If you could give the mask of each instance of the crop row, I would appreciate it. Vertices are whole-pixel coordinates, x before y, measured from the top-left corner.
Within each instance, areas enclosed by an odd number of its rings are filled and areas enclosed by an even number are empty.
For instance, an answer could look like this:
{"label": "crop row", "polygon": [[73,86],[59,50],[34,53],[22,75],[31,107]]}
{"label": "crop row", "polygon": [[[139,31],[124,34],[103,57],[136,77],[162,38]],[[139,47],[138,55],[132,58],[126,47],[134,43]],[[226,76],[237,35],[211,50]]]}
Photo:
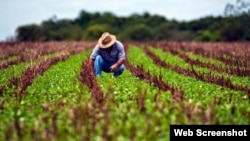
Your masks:
{"label": "crop row", "polygon": [[[32,80],[38,75],[42,75],[50,66],[60,61],[66,60],[70,55],[73,55],[82,51],[86,49],[84,48],[76,48],[72,49],[63,51],[59,56],[53,57],[49,59],[45,59],[42,61],[33,66],[29,67],[24,71],[23,71],[21,76],[19,77],[13,77],[13,78],[9,80],[9,87],[11,87],[13,86],[17,88],[21,96],[25,90],[28,86],[32,84]],[[1,92],[0,94],[2,95],[4,87],[2,86],[1,85],[0,92]]]}
{"label": "crop row", "polygon": [[[23,95],[21,99],[18,97],[19,91],[16,91],[17,97],[11,89],[7,89],[0,100],[4,102],[1,117],[2,121],[6,124],[0,127],[1,138],[8,140],[15,139],[23,140],[32,138],[37,140],[42,139],[51,140],[59,131],[64,129],[64,124],[70,121],[64,119],[68,117],[68,113],[70,116],[70,111],[67,107],[71,105],[76,105],[75,103],[83,102],[88,95],[86,95],[87,91],[78,84],[77,76],[80,72],[80,62],[87,57],[82,55],[73,55],[64,61],[60,61],[53,65],[48,68],[42,75],[38,75],[33,79],[32,84],[27,87],[24,91],[25,95]],[[66,130],[69,129],[65,126]]]}
{"label": "crop row", "polygon": [[92,43],[82,42],[62,42],[64,43],[58,42],[37,43],[25,42],[20,42],[22,43],[17,43],[9,45],[9,46],[4,44],[0,44],[0,54],[1,56],[0,69],[7,68],[8,66],[18,64],[24,62],[30,61],[38,58],[41,56],[51,54],[58,52],[80,52],[83,47],[92,45]]}
{"label": "crop row", "polygon": [[238,67],[232,66],[230,66],[216,65],[210,62],[205,62],[201,61],[197,58],[195,59],[186,54],[185,50],[184,52],[181,52],[179,51],[175,48],[166,48],[162,46],[161,49],[162,49],[166,52],[170,52],[172,54],[177,56],[181,58],[187,62],[191,64],[196,65],[218,71],[219,72],[225,72],[229,74],[241,76],[250,76],[250,68],[245,67],[241,67],[237,66]]}
{"label": "crop row", "polygon": [[[228,89],[226,86],[215,83],[209,82],[204,74],[193,74],[198,71],[195,65],[193,65],[195,70],[189,70],[188,67],[181,67],[182,63],[175,59],[172,61],[177,61],[176,66],[169,62],[168,67],[164,67],[159,64],[167,64],[164,53],[155,54],[156,50],[148,47],[141,47],[140,43],[135,46],[126,44],[126,68],[123,74],[117,78],[112,78],[110,74],[103,73],[101,78],[96,78],[91,74],[87,64],[88,59],[91,50],[77,50],[76,52],[81,54],[69,53],[63,54],[67,57],[54,63],[47,63],[60,56],[54,56],[49,59],[34,62],[35,64],[26,68],[22,64],[23,72],[15,76],[18,83],[13,83],[17,90],[10,89],[7,83],[0,85],[5,89],[0,97],[0,113],[1,123],[5,123],[0,128],[0,138],[7,140],[153,140],[157,139],[162,140],[169,140],[169,124],[249,124],[250,105],[246,93],[239,89]],[[197,80],[197,76],[205,78]],[[240,86],[248,87],[239,82]],[[6,67],[7,70],[15,65]],[[20,99],[18,94],[23,94]],[[212,73],[210,77],[215,77]],[[193,75],[184,75],[188,73]]]}
{"label": "crop row", "polygon": [[250,51],[249,44],[248,42],[244,43],[218,43],[211,43],[183,42],[162,42],[164,43],[160,43],[157,45],[166,48],[174,48],[176,47],[181,50],[185,52],[194,52],[195,54],[199,54],[205,57],[209,58],[213,58],[221,61],[231,66],[241,67],[245,67],[248,68],[249,66],[249,61],[250,57],[249,53]]}
{"label": "crop row", "polygon": [[[148,69],[150,73],[154,74],[155,75],[160,75],[162,76],[162,80],[173,86],[182,88],[184,92],[184,99],[182,100],[189,99],[190,99],[201,102],[201,103],[206,102],[203,104],[208,103],[212,100],[216,103],[215,101],[219,100],[220,101],[228,101],[231,108],[235,109],[235,104],[237,103],[237,107],[236,109],[245,111],[241,108],[239,108],[246,104],[247,104],[248,99],[246,95],[242,94],[242,92],[225,89],[225,87],[222,88],[217,85],[214,85],[210,83],[202,82],[198,81],[193,77],[189,77],[185,76],[182,74],[176,73],[175,71],[167,69],[163,69],[155,64],[152,59],[148,59],[148,57],[143,52],[138,49],[133,47],[131,52],[130,53],[131,56],[130,61],[134,60],[133,61],[132,63],[140,65],[143,65],[144,69]],[[227,102],[221,105],[219,101],[218,105],[219,106],[215,106],[217,110],[221,108],[224,110],[223,105],[227,103]],[[239,101],[237,100],[243,101],[241,106],[236,101]],[[216,116],[221,115],[219,111],[216,115]],[[244,111],[248,113],[250,112]],[[227,118],[223,116],[222,116],[222,117]],[[233,118],[236,119],[238,118]]]}
{"label": "crop row", "polygon": [[193,67],[189,69],[186,69],[176,65],[172,65],[160,59],[157,55],[152,52],[147,48],[145,48],[145,52],[151,57],[154,62],[155,63],[167,69],[169,69],[181,74],[183,74],[187,76],[190,76],[202,81],[214,83],[218,85],[232,89],[244,91],[249,98],[250,98],[250,89],[247,87],[242,86],[234,85],[233,84],[229,79],[226,79],[222,77],[217,77],[213,75],[212,74],[211,72],[205,73],[197,73],[194,69]]}

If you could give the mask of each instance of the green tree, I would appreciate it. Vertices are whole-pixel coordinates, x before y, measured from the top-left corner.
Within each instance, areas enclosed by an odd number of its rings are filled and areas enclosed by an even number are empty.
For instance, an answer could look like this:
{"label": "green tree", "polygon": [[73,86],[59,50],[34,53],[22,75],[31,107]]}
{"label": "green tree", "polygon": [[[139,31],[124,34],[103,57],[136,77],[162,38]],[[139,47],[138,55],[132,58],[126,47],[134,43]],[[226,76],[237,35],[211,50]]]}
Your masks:
{"label": "green tree", "polygon": [[224,39],[224,40],[229,41],[233,41],[242,40],[244,33],[244,28],[243,30],[242,25],[243,23],[236,21],[235,22],[235,18],[230,18],[226,21],[229,21],[225,23],[223,29],[222,27],[221,33]]}
{"label": "green tree", "polygon": [[96,14],[94,17],[93,14],[86,12],[88,11],[82,10],[77,18],[76,17],[75,23],[79,25],[83,28],[86,28],[89,24],[90,21],[94,18],[99,18],[99,14]]}
{"label": "green tree", "polygon": [[136,25],[128,29],[127,32],[129,39],[130,40],[136,40],[140,41],[151,40],[153,39],[153,33],[151,29],[145,25],[143,24],[139,24],[141,25]]}
{"label": "green tree", "polygon": [[157,40],[168,40],[170,38],[171,34],[170,29],[171,31],[170,26],[170,24],[166,23],[162,24],[156,27],[154,33],[154,39]]}
{"label": "green tree", "polygon": [[220,32],[216,31],[218,32],[213,32],[210,30],[202,30],[203,31],[199,31],[197,34],[196,40],[201,41],[217,41],[221,40],[220,37]]}
{"label": "green tree", "polygon": [[84,32],[84,36],[83,36],[85,40],[95,40],[99,38],[103,32],[109,31],[109,29],[107,25],[105,24],[94,24],[96,25],[92,25],[87,28]]}
{"label": "green tree", "polygon": [[34,24],[30,24],[32,25],[27,25],[18,27],[16,31],[17,33],[17,40],[22,41],[34,41],[38,40],[39,36],[41,33],[41,29],[38,25]]}
{"label": "green tree", "polygon": [[145,18],[145,24],[150,27],[153,28],[155,28],[162,24],[167,23],[169,22],[163,17],[158,15],[154,15],[150,16],[151,15],[145,16],[146,13],[143,15],[148,18]]}

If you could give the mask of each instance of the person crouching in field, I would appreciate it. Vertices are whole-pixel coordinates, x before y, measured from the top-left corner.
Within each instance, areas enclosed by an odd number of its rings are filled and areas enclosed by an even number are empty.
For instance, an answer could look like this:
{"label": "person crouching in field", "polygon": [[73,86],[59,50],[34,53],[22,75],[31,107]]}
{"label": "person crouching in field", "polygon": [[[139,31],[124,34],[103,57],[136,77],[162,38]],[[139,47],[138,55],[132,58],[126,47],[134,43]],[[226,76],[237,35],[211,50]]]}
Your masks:
{"label": "person crouching in field", "polygon": [[94,73],[97,77],[100,77],[102,71],[109,73],[113,73],[113,77],[117,77],[123,73],[124,69],[125,53],[124,46],[120,41],[116,40],[116,36],[111,34],[107,32],[104,32],[99,39],[90,56],[89,62],[89,66],[92,74]]}

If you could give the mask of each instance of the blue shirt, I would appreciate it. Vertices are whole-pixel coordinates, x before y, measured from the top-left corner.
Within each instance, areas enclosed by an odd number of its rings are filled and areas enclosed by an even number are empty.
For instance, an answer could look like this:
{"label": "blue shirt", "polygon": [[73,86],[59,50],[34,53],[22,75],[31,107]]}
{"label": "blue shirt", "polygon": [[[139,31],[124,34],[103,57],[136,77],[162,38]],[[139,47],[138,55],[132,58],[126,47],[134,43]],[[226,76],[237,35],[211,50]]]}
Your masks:
{"label": "blue shirt", "polygon": [[93,50],[92,54],[90,56],[91,59],[95,59],[97,55],[101,55],[104,60],[105,61],[109,63],[116,63],[118,60],[123,59],[125,60],[125,52],[123,44],[119,41],[116,41],[113,45],[113,47],[110,53],[109,52],[109,51],[101,49],[97,44]]}

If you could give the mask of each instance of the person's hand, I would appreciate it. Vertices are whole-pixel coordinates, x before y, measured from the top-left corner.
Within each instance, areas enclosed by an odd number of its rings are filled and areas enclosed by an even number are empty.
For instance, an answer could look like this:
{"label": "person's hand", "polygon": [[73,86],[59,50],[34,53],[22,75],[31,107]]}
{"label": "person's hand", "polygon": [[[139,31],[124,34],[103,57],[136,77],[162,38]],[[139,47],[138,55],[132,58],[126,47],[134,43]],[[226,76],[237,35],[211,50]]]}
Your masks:
{"label": "person's hand", "polygon": [[116,64],[112,65],[110,68],[111,72],[114,72],[118,67],[118,65]]}

